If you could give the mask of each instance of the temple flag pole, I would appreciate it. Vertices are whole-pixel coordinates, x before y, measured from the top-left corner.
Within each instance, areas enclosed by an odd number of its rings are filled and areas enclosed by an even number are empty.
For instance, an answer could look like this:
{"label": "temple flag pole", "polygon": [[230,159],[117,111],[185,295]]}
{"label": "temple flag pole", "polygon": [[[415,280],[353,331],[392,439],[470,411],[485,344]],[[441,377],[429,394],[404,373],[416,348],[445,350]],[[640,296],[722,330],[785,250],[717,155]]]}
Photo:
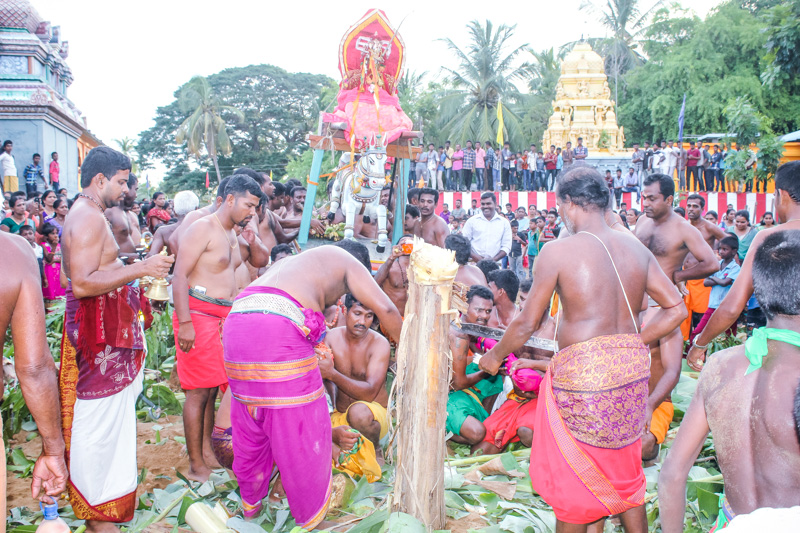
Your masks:
{"label": "temple flag pole", "polygon": [[393,178],[396,183],[395,205],[394,216],[392,243],[397,244],[404,232],[404,227],[405,207],[407,200],[407,181],[405,178],[405,170],[408,160],[404,158],[400,160],[399,170]]}
{"label": "temple flag pole", "polygon": [[409,293],[403,326],[397,351],[397,377],[393,386],[392,401],[396,410],[396,426],[393,439],[396,443],[396,470],[394,492],[392,498],[392,511],[406,512],[424,523],[429,531],[445,528],[444,472],[443,463],[447,455],[445,423],[447,415],[446,408],[452,364],[448,339],[450,323],[455,311],[450,310],[450,300],[454,278],[458,268],[453,252],[426,243],[415,237],[408,271]]}
{"label": "temple flag pole", "polygon": [[317,188],[324,154],[324,150],[316,149],[314,151],[310,174],[307,180],[307,190],[301,222],[297,239],[298,243],[301,247],[307,244],[311,219],[313,212]]}

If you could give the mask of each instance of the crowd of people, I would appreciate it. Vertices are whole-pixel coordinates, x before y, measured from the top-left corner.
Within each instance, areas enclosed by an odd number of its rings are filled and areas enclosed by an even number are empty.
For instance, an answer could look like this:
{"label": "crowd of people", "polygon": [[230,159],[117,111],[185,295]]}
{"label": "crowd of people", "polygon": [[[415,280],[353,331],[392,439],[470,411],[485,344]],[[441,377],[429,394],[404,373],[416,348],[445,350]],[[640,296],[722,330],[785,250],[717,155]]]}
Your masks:
{"label": "crowd of people", "polygon": [[[685,480],[710,428],[718,440],[717,453],[727,489],[721,518],[764,508],[797,506],[800,412],[793,415],[800,370],[795,363],[800,335],[800,162],[783,164],[776,177],[775,216],[764,216],[762,232],[751,226],[747,210],[719,219],[705,212],[703,196],[690,195],[683,215],[674,207],[675,185],[671,175],[651,172],[642,178],[642,214],[614,204],[614,191],[592,167],[575,162],[555,180],[559,210],[499,208],[495,192],[484,192],[468,211],[459,203],[436,214],[440,191],[425,187],[409,190],[401,237],[373,276],[369,250],[355,239],[300,251],[293,243],[298,234],[306,192],[298,181],[274,182],[266,175],[244,167],[220,182],[214,202],[201,207],[195,193],[183,190],[171,202],[160,192],[137,211],[137,181],[125,156],[104,146],[91,151],[82,165],[82,189],[58,220],[58,195],[46,192],[32,204],[19,195],[12,204],[22,210],[0,229],[32,228],[27,241],[0,232],[0,245],[19,252],[0,256],[3,270],[15,274],[0,282],[4,308],[2,332],[11,321],[18,375],[45,446],[33,472],[34,493],[58,494],[68,487],[73,510],[92,533],[133,518],[137,488],[135,403],[143,384],[144,334],[152,313],[139,281],[146,277],[171,279],[178,378],[186,394],[183,416],[191,480],[206,481],[214,468],[230,467],[238,481],[244,517],[260,514],[276,468],[296,524],[311,530],[325,518],[331,491],[332,465],[373,481],[381,476],[379,462],[388,424],[386,384],[408,299],[408,267],[415,237],[453,251],[466,305],[460,321],[500,330],[502,338],[479,337],[453,325],[448,338],[453,367],[447,406],[447,434],[476,452],[499,453],[514,441],[531,448],[531,478],[534,489],[553,507],[561,527],[581,529],[617,514],[627,531],[646,532],[644,463],[657,459],[673,418],[671,394],[679,379],[685,339],[689,339],[688,365],[702,371],[709,342],[745,315],[754,341],[710,358],[692,404],[666,460],[659,485],[663,530],[682,530]],[[44,336],[43,306],[30,298],[52,279],[33,272],[36,241],[42,242],[44,263],[59,250],[64,266],[59,282],[67,299],[59,384],[40,350]],[[374,239],[374,222],[361,221],[355,233]],[[154,233],[147,253],[138,245],[145,230]],[[327,214],[322,209],[311,225],[322,233]],[[469,185],[463,161],[455,182]],[[755,411],[767,414],[757,427],[748,421]],[[500,183],[512,184],[501,163]],[[551,342],[528,347],[530,337]],[[391,188],[380,199],[391,207]]]}
{"label": "crowd of people", "polygon": [[[426,149],[416,155],[414,171],[417,184],[443,191],[553,191],[558,176],[590,155],[580,136],[575,147],[568,141],[563,148],[552,145],[548,148],[531,144],[528,149],[513,151],[507,141],[502,147],[493,147],[492,141],[478,142],[466,141],[464,146],[447,141],[437,149],[435,143],[429,143]],[[607,170],[606,180],[616,197],[618,204],[622,192],[641,192],[645,177],[654,173],[662,173],[674,178],[680,191],[751,192],[754,183],[741,184],[727,172],[726,159],[730,153],[737,151],[735,145],[722,143],[708,144],[692,141],[688,142],[688,149],[681,143],[663,140],[658,142],[634,143],[628,169],[617,168],[614,172]],[[748,169],[757,163],[756,154],[749,150],[750,158],[747,163]],[[756,181],[756,191],[763,191],[765,184]]]}

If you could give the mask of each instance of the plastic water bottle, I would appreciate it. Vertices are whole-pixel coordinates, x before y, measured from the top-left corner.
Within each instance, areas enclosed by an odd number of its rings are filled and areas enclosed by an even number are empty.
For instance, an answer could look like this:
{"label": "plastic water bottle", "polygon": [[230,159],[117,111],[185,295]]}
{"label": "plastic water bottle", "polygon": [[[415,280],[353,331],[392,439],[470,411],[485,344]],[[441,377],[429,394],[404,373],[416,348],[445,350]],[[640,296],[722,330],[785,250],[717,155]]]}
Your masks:
{"label": "plastic water bottle", "polygon": [[50,497],[52,503],[48,504],[39,503],[44,515],[44,519],[37,528],[36,533],[70,533],[70,529],[64,520],[59,517],[58,512],[58,504]]}

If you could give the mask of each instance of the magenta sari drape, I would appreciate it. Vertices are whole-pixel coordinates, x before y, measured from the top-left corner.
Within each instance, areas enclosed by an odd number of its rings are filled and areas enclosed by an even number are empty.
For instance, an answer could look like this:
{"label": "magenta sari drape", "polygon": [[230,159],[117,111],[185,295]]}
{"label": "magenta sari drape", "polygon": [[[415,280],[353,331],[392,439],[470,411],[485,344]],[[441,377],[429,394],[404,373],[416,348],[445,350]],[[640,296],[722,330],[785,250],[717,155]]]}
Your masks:
{"label": "magenta sari drape", "polygon": [[303,312],[306,321],[302,327],[284,316],[262,312],[237,313],[235,304],[225,323],[223,337],[226,370],[233,398],[231,409],[234,458],[233,469],[238,481],[246,516],[255,516],[260,510],[262,501],[268,494],[270,480],[274,465],[279,469],[291,511],[298,525],[310,530],[323,519],[327,510],[331,487],[331,424],[314,347],[324,334],[325,327],[323,315],[306,309],[284,291],[268,287],[248,287],[236,300],[256,294],[276,295],[286,299]]}

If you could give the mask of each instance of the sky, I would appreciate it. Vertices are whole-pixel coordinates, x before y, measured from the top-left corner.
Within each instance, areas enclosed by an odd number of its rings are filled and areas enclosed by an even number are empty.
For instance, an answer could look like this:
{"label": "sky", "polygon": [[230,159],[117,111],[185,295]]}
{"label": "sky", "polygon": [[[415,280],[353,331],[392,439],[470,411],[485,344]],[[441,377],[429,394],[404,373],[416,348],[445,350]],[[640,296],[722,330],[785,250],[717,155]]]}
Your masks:
{"label": "sky", "polygon": [[[70,41],[68,63],[75,77],[67,95],[85,115],[90,130],[106,144],[115,147],[114,139],[134,137],[152,125],[157,107],[172,103],[174,92],[194,75],[209,75],[226,68],[263,63],[276,65],[289,71],[325,74],[338,81],[338,45],[345,31],[373,6],[383,9],[393,25],[402,24],[399,31],[406,45],[406,69],[437,77],[442,66],[457,67],[441,38],[448,37],[463,49],[468,41],[466,26],[471,20],[490,20],[495,24],[518,25],[511,46],[527,44],[536,50],[557,47],[583,36],[601,37],[607,34],[591,10],[580,7],[586,0],[480,2],[470,1],[445,2],[413,0],[379,4],[360,0],[333,1],[233,0],[141,0],[134,2],[99,0],[30,0],[43,19],[61,27],[62,39]],[[693,0],[692,10],[703,18],[720,0]],[[641,0],[644,6],[653,6],[653,0]]]}

